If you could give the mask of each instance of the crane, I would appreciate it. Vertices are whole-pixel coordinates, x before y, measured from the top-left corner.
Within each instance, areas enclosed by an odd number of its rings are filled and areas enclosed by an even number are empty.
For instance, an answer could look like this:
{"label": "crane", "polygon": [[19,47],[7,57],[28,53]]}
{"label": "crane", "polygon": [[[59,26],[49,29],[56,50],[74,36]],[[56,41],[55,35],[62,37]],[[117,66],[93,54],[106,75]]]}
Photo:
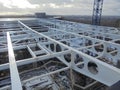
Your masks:
{"label": "crane", "polygon": [[92,24],[95,25],[100,25],[101,17],[103,4],[103,0],[94,0],[93,13],[92,20]]}

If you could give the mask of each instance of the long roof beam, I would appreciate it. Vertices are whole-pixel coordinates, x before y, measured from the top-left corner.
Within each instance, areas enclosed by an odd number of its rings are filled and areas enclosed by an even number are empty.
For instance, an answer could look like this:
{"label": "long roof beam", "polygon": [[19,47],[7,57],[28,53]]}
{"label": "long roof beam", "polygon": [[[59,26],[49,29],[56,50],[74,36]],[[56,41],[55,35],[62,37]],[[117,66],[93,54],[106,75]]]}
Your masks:
{"label": "long roof beam", "polygon": [[12,45],[10,35],[8,31],[7,33],[7,37],[8,47],[9,61],[10,72],[11,78],[12,90],[22,90],[22,86],[19,75],[17,67],[15,58],[13,50],[13,46]]}

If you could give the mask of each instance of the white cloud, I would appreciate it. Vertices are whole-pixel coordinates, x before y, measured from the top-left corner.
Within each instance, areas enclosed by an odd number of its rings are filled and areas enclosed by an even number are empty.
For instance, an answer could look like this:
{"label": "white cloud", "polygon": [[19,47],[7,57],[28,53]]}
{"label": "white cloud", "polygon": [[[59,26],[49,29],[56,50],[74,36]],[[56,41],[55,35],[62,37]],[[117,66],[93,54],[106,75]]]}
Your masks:
{"label": "white cloud", "polygon": [[[61,8],[70,8],[74,6],[73,4],[67,4],[65,3],[57,5],[58,4],[53,3],[49,3],[48,6],[52,7],[50,8],[56,8],[54,9]],[[47,6],[46,4],[45,6]]]}
{"label": "white cloud", "polygon": [[43,7],[47,6],[45,5],[47,4],[42,4]]}
{"label": "white cloud", "polygon": [[65,8],[70,8],[75,6],[72,4],[68,4],[64,3],[63,6]]}
{"label": "white cloud", "polygon": [[52,8],[59,8],[61,7],[53,3],[49,3],[49,6]]}
{"label": "white cloud", "polygon": [[40,5],[36,4],[31,4],[29,1],[25,0],[0,0],[0,3],[3,4],[4,7],[11,8],[17,8],[15,7],[23,9],[28,8],[36,8]]}

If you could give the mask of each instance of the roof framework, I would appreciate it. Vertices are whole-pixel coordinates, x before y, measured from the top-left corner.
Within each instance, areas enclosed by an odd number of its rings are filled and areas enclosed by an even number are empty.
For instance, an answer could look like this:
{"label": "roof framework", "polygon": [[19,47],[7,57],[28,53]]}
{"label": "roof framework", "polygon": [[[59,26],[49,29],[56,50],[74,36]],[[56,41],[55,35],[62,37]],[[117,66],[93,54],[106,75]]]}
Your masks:
{"label": "roof framework", "polygon": [[[33,77],[25,80],[20,80],[22,81],[16,86],[21,86],[21,82],[23,85],[31,81],[32,81],[36,80],[45,76],[48,76],[59,72],[69,70],[67,69],[73,70],[84,75],[96,80],[94,83],[90,84],[82,88],[86,88],[95,83],[98,81],[108,86],[111,86],[120,80],[120,71],[117,65],[120,60],[120,44],[119,46],[120,31],[116,28],[111,27],[95,26],[73,22],[63,20],[51,19],[42,19],[41,17],[41,19],[13,21],[6,21],[0,22],[1,31],[0,34],[1,34],[0,41],[0,53],[6,52],[10,52],[11,48],[12,46],[14,51],[15,52],[16,52],[20,50],[26,50],[30,53],[30,58],[16,59],[18,58],[13,58],[17,60],[13,67],[10,67],[10,72],[14,72],[13,68],[17,69],[16,64],[17,64],[18,67],[29,64],[41,61],[44,61],[51,58],[55,58],[59,59],[60,62],[66,66],[63,68],[49,72],[44,73],[38,76]],[[0,65],[0,70],[4,70],[9,69],[9,65],[11,66],[11,63],[4,63]],[[70,61],[66,60],[65,55],[69,55],[70,53]],[[19,78],[21,74],[20,73],[13,76]],[[37,47],[40,49],[36,51],[37,50],[32,49],[32,47]],[[9,85],[1,89],[5,90],[5,88],[10,88]],[[11,75],[11,83],[13,84],[14,77],[13,80]],[[10,47],[6,47],[9,46],[9,43],[13,45]],[[16,53],[15,53],[11,53],[16,56],[14,57],[17,57]],[[9,36],[6,32],[10,32],[10,36]],[[12,59],[9,54],[9,60],[13,59]],[[71,76],[71,79],[74,83],[74,80]],[[11,41],[9,41],[10,39],[11,37]],[[18,80],[19,83],[19,79],[15,79]],[[14,87],[14,86],[16,85],[11,86]]]}

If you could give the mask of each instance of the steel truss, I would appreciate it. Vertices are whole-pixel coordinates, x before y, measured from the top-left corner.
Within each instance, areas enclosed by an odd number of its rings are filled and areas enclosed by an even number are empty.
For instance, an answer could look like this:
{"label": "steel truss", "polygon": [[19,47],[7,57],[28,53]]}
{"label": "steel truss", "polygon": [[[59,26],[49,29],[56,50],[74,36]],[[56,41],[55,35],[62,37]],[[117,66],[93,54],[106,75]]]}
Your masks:
{"label": "steel truss", "polygon": [[[70,74],[72,75],[72,70],[73,70],[84,75],[96,80],[96,81],[90,84],[85,87],[81,87],[84,89],[92,85],[98,81],[108,86],[111,86],[120,80],[120,71],[118,67],[117,66],[118,61],[119,63],[120,53],[120,46],[119,44],[120,32],[117,28],[107,27],[103,27],[101,26],[95,27],[91,25],[82,24],[63,20],[49,19],[37,19],[33,20],[23,20],[19,21],[3,22],[0,23],[1,27],[4,30],[1,32],[0,43],[0,53],[10,51],[10,48],[6,46],[8,45],[9,47],[9,43],[11,43],[14,51],[25,49],[30,53],[31,57],[19,60],[17,60],[15,64],[14,62],[14,67],[17,64],[18,67],[29,64],[41,61],[45,61],[51,58],[56,58],[62,63],[66,66],[62,68],[54,71],[48,72],[45,73],[38,76],[33,77],[26,80],[20,80],[22,81],[16,86],[21,86],[20,84],[21,82],[23,86],[28,84],[30,82],[39,79],[46,76],[52,75],[59,72],[69,70],[71,71]],[[2,70],[9,69],[9,64],[12,64],[10,63],[4,63],[0,65],[0,70]],[[70,61],[67,61],[64,56],[70,54]],[[32,47],[37,47],[41,49],[37,51],[33,51]],[[10,88],[9,84],[8,86],[2,87],[2,90],[7,90],[5,89]],[[71,75],[71,81],[74,85],[74,79]],[[14,80],[15,79],[11,77],[11,83],[13,84]],[[48,30],[44,32],[39,29],[42,28],[42,29],[46,29]],[[14,70],[12,66],[10,70],[10,72],[14,72]],[[20,78],[20,75],[17,74],[14,76]],[[38,28],[32,27],[33,26],[40,26],[40,28]],[[10,32],[10,37],[8,33],[6,36],[6,32]],[[9,61],[11,58],[9,54],[9,56]],[[17,29],[13,29],[14,26]],[[8,40],[11,38],[11,41]],[[7,44],[7,40],[9,41]],[[12,53],[15,54],[16,56],[16,53]],[[14,86],[16,85],[11,86],[14,87]]]}

